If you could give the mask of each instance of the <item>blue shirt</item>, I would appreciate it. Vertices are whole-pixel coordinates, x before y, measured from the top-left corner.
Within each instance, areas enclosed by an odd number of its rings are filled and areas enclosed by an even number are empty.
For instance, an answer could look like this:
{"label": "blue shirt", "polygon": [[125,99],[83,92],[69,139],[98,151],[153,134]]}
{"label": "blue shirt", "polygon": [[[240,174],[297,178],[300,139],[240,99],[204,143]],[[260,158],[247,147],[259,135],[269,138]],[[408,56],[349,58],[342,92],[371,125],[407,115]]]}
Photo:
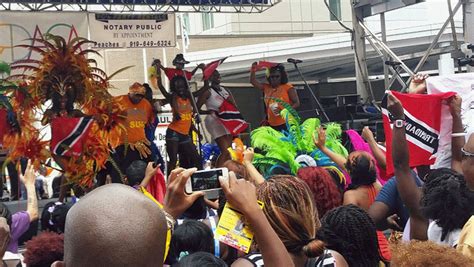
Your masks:
{"label": "blue shirt", "polygon": [[[409,213],[403,202],[400,197],[399,193],[397,189],[397,181],[395,176],[386,182],[386,183],[382,188],[378,194],[375,201],[385,203],[389,208],[389,215],[396,214],[400,217],[402,225],[400,225],[403,229],[409,217]],[[412,172],[412,175],[418,187],[422,187],[422,182],[416,174],[416,173]]]}

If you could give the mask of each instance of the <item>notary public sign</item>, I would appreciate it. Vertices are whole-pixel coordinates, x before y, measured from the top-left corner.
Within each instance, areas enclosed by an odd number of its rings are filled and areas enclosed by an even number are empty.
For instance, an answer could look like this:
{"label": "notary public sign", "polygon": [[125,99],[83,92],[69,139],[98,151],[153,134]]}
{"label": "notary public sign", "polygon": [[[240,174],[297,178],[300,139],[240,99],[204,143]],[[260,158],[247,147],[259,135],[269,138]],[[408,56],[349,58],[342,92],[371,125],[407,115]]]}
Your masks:
{"label": "notary public sign", "polygon": [[129,19],[100,16],[100,14],[89,14],[89,24],[91,40],[96,42],[94,48],[98,49],[107,48],[105,49],[118,48],[135,48],[172,47],[176,46],[176,37],[175,16],[172,14],[163,14],[158,17],[138,19]]}

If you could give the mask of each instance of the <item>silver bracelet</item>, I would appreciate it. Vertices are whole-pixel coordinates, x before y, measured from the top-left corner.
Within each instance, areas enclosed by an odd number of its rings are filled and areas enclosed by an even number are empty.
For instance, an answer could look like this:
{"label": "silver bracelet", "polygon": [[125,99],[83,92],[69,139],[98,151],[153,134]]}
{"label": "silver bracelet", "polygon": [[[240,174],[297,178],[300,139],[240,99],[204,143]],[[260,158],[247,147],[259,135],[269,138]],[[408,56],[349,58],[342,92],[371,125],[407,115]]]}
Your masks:
{"label": "silver bracelet", "polygon": [[462,132],[460,133],[452,133],[452,135],[450,136],[455,137],[465,137],[466,133]]}

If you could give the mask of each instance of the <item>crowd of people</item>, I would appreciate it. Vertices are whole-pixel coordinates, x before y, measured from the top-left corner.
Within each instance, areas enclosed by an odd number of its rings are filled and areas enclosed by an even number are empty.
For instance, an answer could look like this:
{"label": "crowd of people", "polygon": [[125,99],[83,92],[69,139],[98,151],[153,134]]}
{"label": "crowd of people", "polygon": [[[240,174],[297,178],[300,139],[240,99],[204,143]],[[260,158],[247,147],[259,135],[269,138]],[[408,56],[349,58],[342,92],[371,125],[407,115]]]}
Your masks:
{"label": "crowd of people", "polygon": [[[334,125],[310,124],[295,127],[296,112],[292,109],[299,107],[299,99],[281,64],[268,68],[265,84],[256,79],[257,63],[252,64],[249,81],[257,89],[262,90],[267,119],[263,129],[279,142],[283,134],[306,135],[307,160],[291,163],[280,160],[279,165],[293,165],[287,168],[259,168],[264,158],[259,152],[269,148],[264,145],[256,149],[249,147],[236,152],[235,144],[236,130],[221,118],[227,107],[238,112],[238,106],[230,91],[222,86],[220,73],[214,68],[199,90],[191,92],[188,82],[198,69],[209,71],[208,66],[201,64],[191,72],[184,71],[186,61],[182,55],[177,55],[173,62],[175,68],[164,68],[159,60],[153,61],[151,85],[135,83],[130,86],[128,94],[114,98],[125,111],[121,121],[124,127],[107,160],[89,186],[72,186],[73,194],[80,199],[75,204],[63,198],[49,203],[39,213],[38,202],[42,194],[36,185],[37,177],[45,174],[31,157],[23,170],[20,163],[7,165],[10,177],[17,175],[27,199],[27,210],[12,214],[7,206],[0,202],[0,253],[6,266],[237,266],[474,266],[474,135],[465,133],[460,116],[462,99],[455,94],[447,102],[453,118],[451,166],[430,170],[430,166],[409,166],[410,153],[405,126],[406,117],[402,103],[390,92],[387,96],[387,108],[393,121],[390,162],[382,145],[367,126],[359,132],[349,129],[345,133],[352,142],[346,148],[334,149],[341,133],[333,134]],[[229,180],[220,177],[221,192],[217,199],[207,199],[205,192],[185,193],[185,187],[192,174],[204,167],[193,133],[198,133],[199,114],[206,115],[204,125],[221,152],[212,167],[229,169]],[[217,240],[215,231],[227,203],[241,214],[255,236],[252,246],[247,253]],[[166,158],[161,155],[154,142],[157,111],[165,104],[170,104],[173,118],[166,132]],[[65,104],[72,103],[71,94],[60,94],[57,106],[46,118],[83,116]],[[19,249],[19,239],[39,219],[41,232]],[[410,86],[410,93],[423,94],[426,76],[417,75]],[[161,91],[163,99],[152,99],[152,87]],[[12,200],[20,190],[11,178]],[[169,80],[169,90],[163,84],[162,71]],[[394,165],[393,178],[386,170],[389,163]],[[60,187],[71,188],[65,176]],[[296,154],[305,154],[302,147]],[[272,157],[271,150],[264,157]],[[56,154],[55,160],[62,161]]]}

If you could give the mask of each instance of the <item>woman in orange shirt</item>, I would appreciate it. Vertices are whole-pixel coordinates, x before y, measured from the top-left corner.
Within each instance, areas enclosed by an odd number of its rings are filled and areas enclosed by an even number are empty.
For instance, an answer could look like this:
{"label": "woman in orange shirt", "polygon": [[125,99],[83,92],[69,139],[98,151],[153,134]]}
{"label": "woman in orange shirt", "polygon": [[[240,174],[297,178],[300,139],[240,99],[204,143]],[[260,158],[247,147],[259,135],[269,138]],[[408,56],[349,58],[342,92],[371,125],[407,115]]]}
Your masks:
{"label": "woman in orange shirt", "polygon": [[257,63],[253,62],[251,70],[250,79],[251,84],[264,92],[264,101],[269,125],[276,130],[280,131],[286,129],[286,123],[284,118],[280,114],[280,112],[284,107],[271,98],[276,98],[282,100],[296,109],[300,104],[298,96],[295,89],[288,81],[287,73],[281,64],[270,68],[269,75],[267,78],[268,83],[260,83],[256,78],[256,73]]}
{"label": "woman in orange shirt", "polygon": [[173,119],[166,132],[166,148],[169,159],[168,166],[168,175],[176,166],[179,155],[180,163],[181,167],[189,168],[193,167],[202,168],[199,155],[190,135],[192,124],[193,115],[195,111],[192,104],[187,82],[183,76],[174,76],[170,82],[170,93],[166,91],[161,83],[161,79],[158,79],[158,86],[161,92],[165,97],[167,102],[171,104]]}

